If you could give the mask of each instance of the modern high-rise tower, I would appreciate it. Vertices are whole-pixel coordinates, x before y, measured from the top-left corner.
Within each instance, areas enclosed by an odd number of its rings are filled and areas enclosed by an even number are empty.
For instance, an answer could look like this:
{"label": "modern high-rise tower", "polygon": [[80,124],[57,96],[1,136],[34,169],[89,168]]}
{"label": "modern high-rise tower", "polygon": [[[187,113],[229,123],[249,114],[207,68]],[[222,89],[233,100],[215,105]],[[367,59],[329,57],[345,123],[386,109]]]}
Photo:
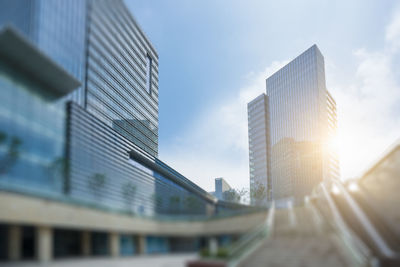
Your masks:
{"label": "modern high-rise tower", "polygon": [[289,199],[300,200],[311,191],[321,180],[339,177],[338,159],[330,144],[335,134],[337,125],[336,116],[336,104],[332,97],[327,90],[325,79],[324,58],[317,46],[315,44],[274,74],[266,79],[266,91],[268,96],[270,145],[268,147],[270,158],[270,171],[272,186],[272,199]]}
{"label": "modern high-rise tower", "polygon": [[268,97],[263,93],[250,102],[248,104],[248,127],[249,149],[249,159],[250,181],[250,200],[252,205],[256,205],[263,204],[259,201],[264,202],[270,198],[271,188],[270,174],[268,151],[269,136],[268,129],[269,122],[268,105]]}

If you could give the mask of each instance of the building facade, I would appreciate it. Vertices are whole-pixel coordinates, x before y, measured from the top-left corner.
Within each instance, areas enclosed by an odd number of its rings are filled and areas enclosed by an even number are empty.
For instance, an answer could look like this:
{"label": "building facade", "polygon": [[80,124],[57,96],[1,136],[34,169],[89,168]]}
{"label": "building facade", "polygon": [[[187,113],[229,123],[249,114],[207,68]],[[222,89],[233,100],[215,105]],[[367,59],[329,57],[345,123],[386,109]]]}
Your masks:
{"label": "building facade", "polygon": [[114,129],[129,140],[153,156],[158,156],[158,55],[155,50],[122,1],[98,0],[100,1],[88,1],[87,58],[87,73],[85,82],[86,86],[84,107],[102,121]]}
{"label": "building facade", "polygon": [[92,1],[88,0],[54,1],[38,0],[0,1],[0,25],[11,25],[18,30],[48,56],[79,80],[82,86],[64,97],[64,101],[73,101],[83,107],[112,128],[114,121],[118,121],[117,131],[147,152],[154,156],[158,156],[158,54],[126,7],[122,0],[113,1],[107,0]]}
{"label": "building facade", "polygon": [[64,97],[67,100],[71,100],[83,105],[84,101],[84,97],[85,59],[86,33],[87,2],[79,0],[63,1],[29,0],[16,0],[14,1],[0,1],[0,25],[10,25],[14,27],[34,44],[49,57],[65,69],[77,79],[81,82],[81,86]]}
{"label": "building facade", "polygon": [[258,205],[263,203],[265,204],[270,197],[271,191],[270,171],[269,162],[270,159],[268,147],[269,143],[269,134],[268,130],[269,124],[268,101],[268,97],[264,93],[249,102],[247,107],[248,113],[248,128],[249,150],[249,160],[250,182],[250,200],[252,205]]}
{"label": "building facade", "polygon": [[64,156],[66,143],[65,136],[67,114],[63,97],[80,85],[79,81],[40,52],[36,47],[25,41],[23,37],[12,30],[6,29],[1,31],[1,39],[0,64],[1,69],[0,84],[2,95],[0,103],[0,130],[1,140],[0,149],[1,159],[0,188],[12,190],[25,189],[29,193],[44,192],[50,195],[60,195],[63,190],[64,173],[60,172],[60,161]]}
{"label": "building facade", "polygon": [[[117,160],[119,153],[111,149],[111,144],[98,135],[103,132],[108,133],[115,145],[120,140],[125,161],[133,145],[144,153],[156,158],[158,154],[158,57],[157,53],[122,1],[99,0],[71,1],[16,0],[0,2],[0,25],[10,26],[35,46],[46,57],[64,69],[80,82],[80,86],[57,98],[57,110],[51,113],[55,129],[59,129],[57,157],[53,157],[53,162],[46,162],[55,173],[49,171],[42,177],[59,176],[57,192],[63,192],[81,200],[93,201],[109,207],[120,208],[125,205],[121,195],[120,203],[114,200],[98,199],[102,191],[98,188],[100,183],[105,189],[109,184],[118,187],[117,192],[123,190],[119,182],[122,178],[130,183],[131,191],[136,191],[131,210],[143,214],[151,215],[158,211],[165,213],[166,208],[155,208],[155,189],[161,190],[157,183],[160,178],[153,177],[146,182],[142,173],[133,173],[128,169],[135,168],[130,164]],[[91,120],[96,122],[102,131],[94,132],[89,123],[80,128],[87,113],[92,115]],[[26,105],[33,111],[22,113],[28,116],[36,116],[38,120],[46,121],[46,117],[41,117],[43,113],[36,112],[39,107]],[[79,119],[74,117],[76,108],[67,109],[67,105],[70,101],[82,108]],[[21,168],[17,166],[12,170],[22,172],[40,172],[35,168]],[[36,185],[40,190],[55,182],[53,178],[41,182],[47,185]],[[187,196],[180,196],[178,191],[172,191],[175,198],[183,199]],[[45,155],[50,149],[46,149],[51,143],[43,146]],[[85,191],[97,191],[94,195],[84,191],[89,187],[93,188]],[[18,109],[18,105],[9,106],[10,110]],[[109,162],[105,164],[106,155],[110,155]],[[34,133],[27,130],[25,136]],[[170,205],[165,200],[163,205]],[[142,193],[145,199],[139,198]],[[190,210],[195,214],[199,211]],[[19,180],[11,178],[12,182]],[[114,182],[108,181],[112,178]]]}
{"label": "building facade", "polygon": [[336,147],[337,129],[338,125],[337,120],[337,113],[336,102],[328,90],[326,90],[327,110],[327,116],[328,126],[327,132],[326,159],[325,164],[327,167],[325,176],[336,179],[340,179],[340,166],[338,152]]}
{"label": "building facade", "polygon": [[324,62],[323,56],[315,44],[299,56],[265,80],[268,103],[270,121],[269,125],[270,143],[268,149],[270,156],[270,169],[273,199],[288,199],[301,200],[306,195],[310,193],[314,186],[323,180],[339,176],[338,161],[336,154],[332,150],[330,145],[331,139],[336,133],[336,104],[326,88]]}

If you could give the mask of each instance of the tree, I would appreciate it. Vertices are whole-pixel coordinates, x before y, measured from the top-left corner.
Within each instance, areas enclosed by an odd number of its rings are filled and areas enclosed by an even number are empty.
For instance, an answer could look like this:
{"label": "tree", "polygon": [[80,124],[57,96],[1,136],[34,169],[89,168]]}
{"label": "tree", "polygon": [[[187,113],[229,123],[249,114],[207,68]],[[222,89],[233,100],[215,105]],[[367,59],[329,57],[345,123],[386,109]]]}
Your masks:
{"label": "tree", "polygon": [[241,188],[243,189],[236,190],[238,195],[240,196],[240,202],[247,204],[248,203],[249,189],[247,188]]}
{"label": "tree", "polygon": [[222,195],[223,200],[230,202],[240,203],[240,196],[235,189],[230,189],[228,190],[223,192]]}
{"label": "tree", "polygon": [[257,181],[251,191],[251,199],[253,200],[253,204],[256,205],[260,205],[264,204],[267,200],[268,194],[268,189],[261,183]]}
{"label": "tree", "polygon": [[7,173],[13,166],[15,164],[19,157],[20,153],[20,147],[22,143],[22,140],[15,136],[11,137],[9,142],[7,142],[7,134],[3,132],[0,132],[0,145],[5,144],[7,144],[8,148],[6,154],[1,158],[0,159],[0,175]]}
{"label": "tree", "polygon": [[197,198],[193,196],[187,196],[185,199],[185,205],[188,211],[194,211],[194,212],[198,210],[200,206],[200,202],[199,202],[198,198]]}
{"label": "tree", "polygon": [[163,203],[163,199],[160,195],[154,194],[152,195],[153,203],[154,203],[156,207],[160,208],[161,207]]}
{"label": "tree", "polygon": [[128,182],[122,185],[122,195],[125,201],[125,203],[128,209],[132,209],[131,208],[133,204],[136,192],[136,186],[130,181],[128,181]]}
{"label": "tree", "polygon": [[161,195],[154,193],[153,193],[151,198],[153,202],[154,207],[154,211],[157,213],[161,213],[165,212],[164,206],[163,203],[163,199],[162,195]]}
{"label": "tree", "polygon": [[48,165],[46,169],[49,174],[49,175],[53,181],[59,181],[63,182],[64,190],[68,191],[69,187],[68,180],[67,182],[67,177],[69,169],[69,161],[64,157],[60,157],[56,158]]}
{"label": "tree", "polygon": [[170,199],[170,210],[175,211],[173,212],[177,212],[179,210],[180,202],[180,197],[175,195],[176,196],[171,196]]}
{"label": "tree", "polygon": [[96,173],[90,176],[89,175],[88,185],[89,187],[92,191],[96,199],[100,199],[103,193],[102,191],[103,191],[106,181],[106,174]]}
{"label": "tree", "polygon": [[249,190],[247,188],[244,188],[240,189],[231,189],[222,193],[222,197],[224,201],[226,201],[238,203],[246,203],[246,202],[248,199]]}

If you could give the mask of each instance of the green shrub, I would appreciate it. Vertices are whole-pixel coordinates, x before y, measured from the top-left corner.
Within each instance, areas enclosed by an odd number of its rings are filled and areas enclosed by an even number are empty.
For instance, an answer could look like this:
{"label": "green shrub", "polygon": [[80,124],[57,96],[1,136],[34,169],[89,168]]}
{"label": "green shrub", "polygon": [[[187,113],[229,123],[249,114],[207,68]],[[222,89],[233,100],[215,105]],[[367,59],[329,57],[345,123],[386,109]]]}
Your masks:
{"label": "green shrub", "polygon": [[216,255],[212,255],[210,254],[210,250],[208,248],[204,248],[200,250],[200,256],[206,258],[210,257],[215,258],[213,257],[220,258],[227,258],[229,253],[227,249],[222,247],[220,248],[218,248],[217,253]]}
{"label": "green shrub", "polygon": [[210,256],[210,252],[208,248],[205,248],[201,249],[200,253],[201,257],[209,257]]}
{"label": "green shrub", "polygon": [[216,257],[217,256],[219,258],[227,258],[228,256],[228,250],[226,248],[222,247],[218,249]]}

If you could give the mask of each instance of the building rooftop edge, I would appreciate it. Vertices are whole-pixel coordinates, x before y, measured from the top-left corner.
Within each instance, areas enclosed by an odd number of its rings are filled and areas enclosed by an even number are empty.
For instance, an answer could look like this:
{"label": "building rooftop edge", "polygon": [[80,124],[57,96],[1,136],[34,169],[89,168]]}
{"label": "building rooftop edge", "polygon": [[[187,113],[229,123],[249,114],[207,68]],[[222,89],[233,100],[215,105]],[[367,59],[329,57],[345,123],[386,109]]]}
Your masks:
{"label": "building rooftop edge", "polygon": [[268,96],[265,94],[267,93],[262,93],[256,97],[249,102],[248,103],[247,105],[249,105],[256,101],[260,98]]}
{"label": "building rooftop edge", "polygon": [[157,51],[154,46],[150,40],[147,35],[137,21],[134,15],[130,9],[128,7],[125,0],[122,1],[125,7],[130,12],[128,12],[139,32],[142,36],[144,40],[149,46],[154,54],[157,58],[157,60],[159,59],[159,55],[158,55]]}
{"label": "building rooftop edge", "polygon": [[276,71],[268,77],[265,79],[267,80],[269,79],[276,74],[286,67],[298,58],[300,57],[308,51],[312,49],[316,49],[316,51],[320,53],[323,56],[318,47],[316,44],[314,44],[305,50],[299,55],[294,58],[282,67]]}

